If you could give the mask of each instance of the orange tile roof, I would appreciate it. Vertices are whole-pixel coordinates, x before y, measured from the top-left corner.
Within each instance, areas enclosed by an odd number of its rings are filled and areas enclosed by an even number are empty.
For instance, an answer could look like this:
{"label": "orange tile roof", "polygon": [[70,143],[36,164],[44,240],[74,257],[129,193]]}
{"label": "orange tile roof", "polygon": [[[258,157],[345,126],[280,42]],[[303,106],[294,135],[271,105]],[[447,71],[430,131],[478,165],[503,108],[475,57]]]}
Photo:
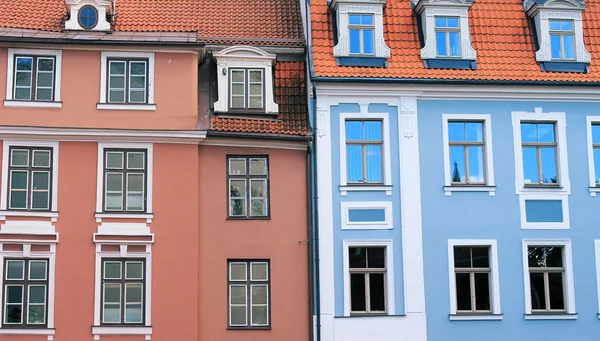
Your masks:
{"label": "orange tile roof", "polygon": [[309,131],[308,126],[307,115],[305,71],[304,62],[287,62],[279,61],[275,67],[275,101],[279,106],[280,113],[276,119],[257,119],[237,118],[222,116],[213,116],[211,124],[211,129],[216,131],[267,134],[284,135],[308,135]]}
{"label": "orange tile roof", "polygon": [[194,0],[117,0],[115,3],[114,31],[137,31],[141,32],[156,31],[193,32],[197,31],[199,14],[199,3],[202,1]]}
{"label": "orange tile roof", "polygon": [[584,42],[587,49],[591,54],[592,60],[587,74],[577,73],[542,72],[535,58],[535,49],[531,27],[524,11],[522,0],[476,0],[469,11],[469,21],[473,48],[477,51],[478,70],[426,69],[420,57],[420,47],[416,20],[409,0],[389,0],[384,10],[384,38],[391,51],[391,56],[388,60],[388,68],[380,68],[337,66],[333,53],[333,36],[331,28],[331,11],[328,11],[327,0],[311,0],[313,59],[315,77],[346,77],[424,79],[453,79],[497,81],[555,81],[578,82],[600,82],[600,0],[584,0],[587,7],[583,13]]}
{"label": "orange tile roof", "polygon": [[17,1],[11,0],[0,0],[0,26],[10,28],[21,28],[34,29],[48,31],[61,31],[67,12],[64,0],[21,0]]}

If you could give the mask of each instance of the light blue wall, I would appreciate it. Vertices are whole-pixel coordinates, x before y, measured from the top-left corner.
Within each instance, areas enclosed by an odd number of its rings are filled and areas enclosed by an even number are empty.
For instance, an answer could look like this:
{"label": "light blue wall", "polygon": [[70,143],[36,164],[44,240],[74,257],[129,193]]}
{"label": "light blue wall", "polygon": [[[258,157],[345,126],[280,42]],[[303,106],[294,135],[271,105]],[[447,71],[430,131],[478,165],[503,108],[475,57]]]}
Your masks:
{"label": "light blue wall", "polygon": [[[385,191],[371,192],[347,192],[347,196],[341,196],[340,189],[340,167],[346,167],[346,165],[340,165],[340,147],[345,148],[345,146],[340,146],[340,134],[339,113],[360,113],[360,108],[358,104],[342,104],[330,107],[332,159],[332,188],[333,194],[334,244],[334,254],[335,316],[344,316],[344,285],[343,280],[344,276],[343,261],[343,240],[362,239],[393,239],[395,298],[395,311],[397,315],[404,313],[402,266],[401,229],[399,187],[399,171],[398,120],[397,107],[389,107],[383,104],[371,104],[368,109],[368,113],[389,113],[390,144],[391,148],[392,190],[392,196],[386,195]],[[393,209],[393,229],[387,230],[342,230],[340,202],[354,202],[358,201],[392,201]]]}
{"label": "light blue wall", "polygon": [[[594,239],[600,239],[600,197],[590,197],[586,137],[586,116],[600,114],[600,105],[596,103],[575,103],[508,101],[451,101],[419,100],[418,105],[425,283],[428,330],[428,341],[547,340],[590,341],[599,339],[600,327],[595,269]],[[512,120],[511,111],[533,112],[535,107],[541,107],[543,111],[566,112],[567,143],[571,192],[569,198],[570,230],[522,230],[520,223],[519,198],[515,192],[515,174]],[[501,311],[503,315],[503,321],[449,321],[448,239],[497,239],[498,245]],[[577,320],[553,320],[533,321],[524,319],[525,301],[522,253],[522,239],[539,239],[570,238],[572,243]],[[490,114],[492,119],[493,159],[497,189],[495,197],[490,197],[487,192],[453,192],[451,197],[446,197],[443,190],[444,180],[442,113],[447,114]]]}

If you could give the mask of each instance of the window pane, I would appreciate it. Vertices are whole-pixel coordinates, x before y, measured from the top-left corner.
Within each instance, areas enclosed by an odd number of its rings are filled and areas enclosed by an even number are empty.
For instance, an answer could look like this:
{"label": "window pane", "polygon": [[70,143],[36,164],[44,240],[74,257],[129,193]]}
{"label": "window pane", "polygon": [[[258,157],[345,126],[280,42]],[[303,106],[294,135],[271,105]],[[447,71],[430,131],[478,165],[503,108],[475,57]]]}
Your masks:
{"label": "window pane", "polygon": [[460,45],[459,32],[449,32],[450,46],[450,56],[457,57],[461,56],[460,55]]}
{"label": "window pane", "polygon": [[528,259],[529,267],[562,267],[563,264],[562,259],[562,247],[542,246],[537,246],[533,247],[528,247]]}
{"label": "window pane", "polygon": [[246,264],[244,263],[230,263],[230,280],[241,280],[245,281],[246,279]]}
{"label": "window pane", "polygon": [[364,140],[373,141],[382,141],[382,122],[380,121],[365,121],[364,124]]}
{"label": "window pane", "polygon": [[249,70],[250,78],[250,82],[254,83],[258,83],[262,82],[262,71]]}
{"label": "window pane", "polygon": [[246,193],[245,182],[245,180],[232,180],[234,179],[230,180],[230,196],[233,198],[241,197],[245,197]]}
{"label": "window pane", "polygon": [[37,151],[33,151],[33,166],[36,167],[50,167],[50,151],[41,151],[35,150]]}
{"label": "window pane", "polygon": [[370,311],[385,311],[385,281],[383,273],[370,273],[369,276],[369,281],[370,303]]}
{"label": "window pane", "polygon": [[533,310],[546,309],[545,297],[544,280],[544,273],[530,273],[530,280],[531,302]]}
{"label": "window pane", "polygon": [[437,56],[445,56],[447,55],[446,42],[446,33],[444,32],[436,32],[436,42]]}
{"label": "window pane", "polygon": [[249,87],[249,94],[252,95],[261,95],[262,93],[262,84],[251,84]]}
{"label": "window pane", "polygon": [[258,96],[251,96],[249,102],[249,108],[253,109],[262,108],[262,97]]}
{"label": "window pane", "polygon": [[120,279],[121,277],[121,262],[104,262],[104,278],[107,279]]}
{"label": "window pane", "polygon": [[233,325],[245,325],[247,324],[246,319],[246,313],[247,311],[245,306],[232,306],[231,309],[231,319],[230,324]]}
{"label": "window pane", "polygon": [[471,266],[471,248],[469,247],[458,246],[454,246],[454,267],[457,268],[470,268]]}
{"label": "window pane", "polygon": [[374,45],[373,30],[363,30],[363,53],[366,54],[373,54],[374,50]]}
{"label": "window pane", "polygon": [[464,141],[466,140],[465,133],[465,123],[461,122],[448,122],[448,135],[449,141]]}
{"label": "window pane", "polygon": [[551,45],[551,55],[553,59],[560,59],[561,57],[560,35],[550,35]]}
{"label": "window pane", "polygon": [[441,27],[439,28],[446,27],[446,18],[444,17],[436,17],[435,20],[435,27]]}
{"label": "window pane", "polygon": [[267,280],[267,276],[268,276],[267,272],[267,268],[268,268],[266,263],[251,263],[251,280]]}
{"label": "window pane", "polygon": [[363,182],[363,164],[362,145],[347,145],[347,155],[348,169],[347,174],[348,182]]}
{"label": "window pane", "polygon": [[351,298],[351,311],[366,311],[366,294],[365,281],[364,274],[360,273],[354,273],[350,274]]}
{"label": "window pane", "polygon": [[452,18],[447,18],[447,26],[453,28],[458,28],[459,24],[458,22],[458,18],[454,18],[456,17]]}
{"label": "window pane", "polygon": [[123,190],[123,174],[121,173],[107,173],[106,176],[107,181],[106,186],[107,191],[117,191],[119,192]]}
{"label": "window pane", "polygon": [[250,205],[251,210],[250,215],[253,216],[267,216],[267,210],[266,199],[251,199]]}
{"label": "window pane", "polygon": [[23,303],[23,286],[21,285],[7,285],[6,288],[6,303]]}
{"label": "window pane", "polygon": [[121,322],[120,309],[120,304],[104,304],[103,315],[103,322],[108,323],[117,323]]}
{"label": "window pane", "polygon": [[564,35],[563,38],[564,48],[563,46],[564,52],[564,58],[567,59],[573,59],[574,57],[574,36],[570,35]]}
{"label": "window pane", "polygon": [[127,196],[127,210],[132,211],[142,211],[144,207],[144,194],[142,193],[128,193]]}
{"label": "window pane", "polygon": [[367,250],[366,248],[353,247],[349,247],[349,267],[352,268],[366,268],[366,264]]}
{"label": "window pane", "polygon": [[126,279],[143,279],[143,263],[141,262],[126,262]]}
{"label": "window pane", "polygon": [[38,73],[37,76],[37,86],[40,87],[52,87],[53,83],[53,74],[51,73]]}
{"label": "window pane", "polygon": [[27,323],[32,324],[43,324],[45,321],[45,304],[43,305],[30,305],[28,308],[28,314]]}
{"label": "window pane", "polygon": [[231,294],[230,300],[231,304],[246,304],[246,286],[244,285],[242,286],[238,285],[232,286],[234,285],[230,286],[230,296]]}
{"label": "window pane", "polygon": [[130,173],[128,174],[127,175],[127,187],[128,191],[143,191],[144,189],[144,174]]}
{"label": "window pane", "polygon": [[143,291],[142,284],[135,284],[127,283],[129,284],[125,284],[125,293],[126,303],[133,303],[142,302],[142,293]]}
{"label": "window pane", "polygon": [[146,77],[144,76],[131,76],[130,79],[130,88],[135,89],[145,89],[146,87]]}
{"label": "window pane", "polygon": [[52,90],[50,89],[37,89],[36,92],[36,99],[42,101],[48,101],[52,100]]}
{"label": "window pane", "polygon": [[29,164],[29,151],[27,150],[12,150],[11,153],[12,153],[11,160],[11,166],[20,166],[27,167]]}
{"label": "window pane", "polygon": [[132,62],[130,63],[131,71],[131,75],[145,75],[146,73],[146,63],[144,62]]}
{"label": "window pane", "polygon": [[10,184],[11,189],[27,189],[28,187],[28,172],[26,171],[12,171],[11,174],[11,186]]}
{"label": "window pane", "polygon": [[230,159],[229,162],[229,174],[232,175],[245,175],[246,173],[246,160],[244,159]]}
{"label": "window pane", "polygon": [[15,91],[15,99],[20,100],[30,100],[31,98],[31,89],[27,88],[17,88]]}
{"label": "window pane", "polygon": [[549,22],[550,30],[560,30],[561,28],[561,26],[560,21],[554,20],[550,20]]}
{"label": "window pane", "polygon": [[529,183],[535,184],[539,183],[538,171],[537,148],[533,147],[523,147],[523,156],[524,178],[524,184],[531,184]]}
{"label": "window pane", "polygon": [[345,123],[346,137],[346,141],[350,141],[363,140],[363,137],[362,132],[363,134],[362,126],[363,122],[359,121],[346,121]]}
{"label": "window pane", "polygon": [[550,309],[565,309],[564,300],[563,275],[563,273],[548,273],[549,286],[550,304]]}
{"label": "window pane", "polygon": [[450,146],[450,170],[452,178],[451,179],[452,182],[466,182],[465,161],[465,152],[463,146]]}
{"label": "window pane", "polygon": [[104,302],[109,303],[120,303],[121,297],[121,284],[117,283],[105,283],[104,286]]}
{"label": "window pane", "polygon": [[373,16],[371,15],[361,15],[361,24],[364,25],[373,25]]}
{"label": "window pane", "polygon": [[33,182],[33,189],[38,190],[48,190],[49,188],[49,182],[50,176],[49,172],[32,172]]}
{"label": "window pane", "polygon": [[27,196],[27,192],[23,191],[11,191],[10,196],[10,208],[19,208],[24,209],[26,208]]}
{"label": "window pane", "polygon": [[241,83],[245,82],[244,77],[244,73],[246,73],[242,70],[235,70],[231,71],[231,81],[234,82]]}
{"label": "window pane", "polygon": [[122,169],[123,167],[123,153],[121,152],[107,152],[106,155],[106,168]]}
{"label": "window pane", "polygon": [[110,76],[109,79],[109,88],[114,89],[124,89],[125,87],[125,76]]}
{"label": "window pane", "polygon": [[551,123],[545,123],[547,124],[539,123],[541,124],[537,124],[537,131],[538,141],[541,142],[555,142],[555,134],[554,129],[555,125]]}
{"label": "window pane", "polygon": [[244,97],[232,97],[231,102],[231,107],[234,108],[244,108],[245,104],[244,99]]}
{"label": "window pane", "polygon": [[350,29],[350,53],[353,54],[359,54],[360,52],[360,30],[352,29]]}
{"label": "window pane", "polygon": [[117,62],[115,61],[111,61],[109,62],[110,74],[113,75],[124,75],[125,73],[125,62],[120,62],[122,61]]}
{"label": "window pane", "polygon": [[466,136],[466,140],[468,141],[479,142],[483,142],[483,123],[479,122],[467,122],[465,124]]}
{"label": "window pane", "polygon": [[483,147],[479,146],[471,146],[467,148],[468,152],[469,164],[469,181],[472,183],[483,183],[485,182],[483,158]]}
{"label": "window pane", "polygon": [[600,183],[600,148],[595,148],[593,149],[594,155],[594,166],[596,183]]}
{"label": "window pane", "polygon": [[251,158],[250,161],[250,175],[266,175],[267,173],[267,162],[265,158]]}
{"label": "window pane", "polygon": [[30,261],[29,266],[29,279],[32,280],[44,280],[46,279],[47,267],[47,262],[45,261]]}
{"label": "window pane", "polygon": [[350,16],[349,14],[349,24],[354,25],[358,25],[362,22],[361,21],[360,15],[351,14]]}
{"label": "window pane", "polygon": [[145,93],[146,95],[145,90],[131,90],[130,93],[130,97],[129,102],[134,103],[144,103],[146,102]]}
{"label": "window pane", "polygon": [[243,84],[232,84],[231,91],[233,95],[244,95],[245,91],[245,85]]}
{"label": "window pane", "polygon": [[367,249],[367,254],[368,268],[385,268],[385,248],[381,247],[371,247]]}
{"label": "window pane", "polygon": [[11,279],[18,279],[16,280],[24,279],[24,261],[7,261],[7,272],[6,279],[10,280]]}
{"label": "window pane", "polygon": [[32,73],[30,72],[17,72],[15,82],[16,86],[23,87],[30,87],[31,85],[31,81]]}
{"label": "window pane", "polygon": [[489,258],[489,248],[487,247],[473,247],[471,248],[472,256],[472,264],[473,268],[488,268],[490,267]]}
{"label": "window pane", "polygon": [[596,124],[592,125],[592,140],[594,144],[600,144],[600,124]]}
{"label": "window pane", "polygon": [[557,174],[556,155],[556,151],[554,147],[549,148],[541,148],[542,177],[544,183],[558,183]]}
{"label": "window pane", "polygon": [[49,209],[49,193],[50,192],[47,191],[43,192],[33,192],[32,195],[32,209]]}
{"label": "window pane", "polygon": [[246,207],[246,203],[245,199],[232,199],[231,201],[230,212],[230,216],[244,216],[245,214]]}
{"label": "window pane", "polygon": [[252,307],[252,325],[266,325],[267,323],[267,307],[265,306],[259,306],[257,307]]}
{"label": "window pane", "polygon": [[267,304],[267,287],[265,286],[261,286],[253,285],[252,287],[251,285],[252,295],[252,304]]}
{"label": "window pane", "polygon": [[537,125],[532,123],[522,123],[520,124],[521,132],[521,141],[524,142],[536,142],[538,141],[537,136]]}
{"label": "window pane", "polygon": [[367,176],[367,182],[382,182],[382,177],[383,173],[382,166],[382,157],[381,153],[382,145],[366,145],[366,154]]}
{"label": "window pane", "polygon": [[141,303],[137,303],[135,304],[128,304],[126,305],[125,316],[125,323],[141,323],[142,321],[142,305]]}
{"label": "window pane", "polygon": [[21,323],[22,321],[22,306],[20,305],[6,304],[6,314],[5,319],[6,323]]}
{"label": "window pane", "polygon": [[110,90],[109,93],[109,102],[116,102],[121,103],[125,102],[125,90]]}
{"label": "window pane", "polygon": [[145,158],[145,154],[140,152],[131,152],[127,153],[127,168],[130,169],[144,169]]}
{"label": "window pane", "polygon": [[33,64],[33,59],[30,57],[17,57],[16,60],[16,66],[18,71],[30,71],[34,68],[32,66]]}
{"label": "window pane", "polygon": [[457,308],[457,310],[471,310],[471,300],[470,277],[470,273],[456,273],[455,277],[456,279]]}
{"label": "window pane", "polygon": [[29,292],[28,299],[29,303],[45,303],[46,299],[46,286],[42,285],[30,285],[29,288]]}
{"label": "window pane", "polygon": [[573,29],[573,22],[569,20],[565,21],[561,21],[561,29],[567,31],[569,31]]}
{"label": "window pane", "polygon": [[476,306],[476,310],[490,310],[490,292],[489,273],[475,273],[474,276],[475,284]]}

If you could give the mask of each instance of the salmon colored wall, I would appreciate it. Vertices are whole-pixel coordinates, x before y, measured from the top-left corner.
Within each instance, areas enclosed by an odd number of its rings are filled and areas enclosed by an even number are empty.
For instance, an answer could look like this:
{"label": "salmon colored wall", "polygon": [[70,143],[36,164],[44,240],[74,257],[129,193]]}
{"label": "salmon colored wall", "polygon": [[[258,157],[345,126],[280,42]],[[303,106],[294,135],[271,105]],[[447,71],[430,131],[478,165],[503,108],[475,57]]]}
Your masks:
{"label": "salmon colored wall", "polygon": [[[61,99],[64,106],[60,109],[34,108],[9,108],[0,103],[0,125],[33,126],[66,127],[153,129],[196,129],[198,105],[197,98],[197,81],[198,59],[195,53],[155,53],[155,79],[154,84],[156,111],[112,110],[99,110],[95,108],[100,98],[100,81],[101,51],[63,50],[62,61]],[[8,48],[0,48],[0,99],[4,100],[6,96],[6,80]]]}
{"label": "salmon colored wall", "polygon": [[[200,278],[200,341],[309,341],[308,284],[308,244],[300,241],[307,240],[307,207],[305,151],[271,149],[214,147],[200,147],[200,232],[199,236]],[[270,280],[271,330],[227,330],[228,318],[227,258],[271,259]],[[237,155],[258,154],[269,154],[271,220],[227,220],[226,155]]]}

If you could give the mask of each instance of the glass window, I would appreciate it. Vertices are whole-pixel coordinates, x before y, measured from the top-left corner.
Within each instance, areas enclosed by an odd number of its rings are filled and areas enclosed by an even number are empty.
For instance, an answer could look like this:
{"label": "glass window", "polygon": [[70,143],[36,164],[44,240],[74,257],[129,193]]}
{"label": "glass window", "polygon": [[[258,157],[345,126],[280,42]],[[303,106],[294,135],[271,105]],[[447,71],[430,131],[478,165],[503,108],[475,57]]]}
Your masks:
{"label": "glass window", "polygon": [[435,20],[436,44],[436,55],[439,57],[461,57],[460,34],[459,18],[455,17],[436,17]]}
{"label": "glass window", "polygon": [[231,218],[263,218],[269,216],[269,185],[268,158],[264,156],[229,156],[228,162],[229,211],[227,215]]}
{"label": "glass window", "polygon": [[102,259],[102,312],[101,324],[106,325],[143,325],[145,318],[145,259]]}
{"label": "glass window", "polygon": [[13,100],[30,101],[54,101],[55,72],[55,57],[51,56],[15,56],[15,63],[13,93]]}
{"label": "glass window", "polygon": [[264,108],[264,77],[262,69],[230,69],[230,109],[246,109],[255,110]]}
{"label": "glass window", "polygon": [[352,315],[371,314],[386,314],[386,262],[385,258],[386,252],[386,247],[349,247],[350,296],[350,311]]}
{"label": "glass window", "polygon": [[574,52],[575,48],[574,43],[574,35],[573,20],[549,20],[550,36],[552,59],[568,59],[570,60],[575,58]]}
{"label": "glass window", "polygon": [[355,54],[370,55],[374,54],[374,28],[373,15],[369,14],[349,14],[350,51],[351,54]]}
{"label": "glass window", "polygon": [[381,120],[349,120],[345,122],[347,157],[347,180],[349,184],[381,184],[383,181],[383,129]]}
{"label": "glass window", "polygon": [[269,274],[269,262],[266,260],[245,260],[243,261],[228,261],[228,276],[229,326],[236,328],[262,328],[269,327],[270,323],[269,300],[270,287]]}
{"label": "glass window", "polygon": [[5,272],[4,285],[3,328],[46,328],[47,322],[48,268],[48,259],[5,259],[4,266]]}
{"label": "glass window", "polygon": [[79,10],[78,19],[80,26],[85,29],[90,29],[94,28],[97,24],[98,20],[98,13],[96,8],[88,5],[89,6],[84,6]]}
{"label": "glass window", "polygon": [[51,211],[52,165],[52,148],[32,147],[9,147],[9,165],[8,169],[9,175],[8,198],[9,203],[8,210],[20,210]]}
{"label": "glass window", "polygon": [[595,178],[596,186],[600,186],[600,124],[593,124],[591,128],[592,128],[592,136],[593,154],[593,158],[595,174]]}
{"label": "glass window", "polygon": [[138,150],[134,149],[104,149],[104,211],[109,212],[146,212],[146,207],[147,169],[146,165],[147,161],[147,150],[143,149]]}
{"label": "glass window", "polygon": [[451,180],[453,184],[486,184],[484,160],[485,162],[486,152],[484,136],[484,122],[478,121],[448,121],[448,133],[450,157],[450,164],[446,166],[450,168]]}
{"label": "glass window", "polygon": [[521,139],[523,159],[524,182],[526,186],[536,185],[551,186],[559,186],[557,155],[558,150],[555,129],[555,122],[521,122],[520,126],[521,130]]}
{"label": "glass window", "polygon": [[148,99],[148,60],[143,59],[139,60],[130,60],[126,59],[122,60],[108,59],[108,103],[141,104],[147,103]]}
{"label": "glass window", "polygon": [[456,289],[457,309],[457,313],[463,313],[482,312],[491,313],[491,280],[490,251],[488,246],[454,246],[454,265]]}
{"label": "glass window", "polygon": [[561,312],[566,310],[565,297],[565,287],[564,283],[565,271],[563,259],[563,247],[559,246],[528,246],[528,261],[530,281],[531,307],[532,313]]}

